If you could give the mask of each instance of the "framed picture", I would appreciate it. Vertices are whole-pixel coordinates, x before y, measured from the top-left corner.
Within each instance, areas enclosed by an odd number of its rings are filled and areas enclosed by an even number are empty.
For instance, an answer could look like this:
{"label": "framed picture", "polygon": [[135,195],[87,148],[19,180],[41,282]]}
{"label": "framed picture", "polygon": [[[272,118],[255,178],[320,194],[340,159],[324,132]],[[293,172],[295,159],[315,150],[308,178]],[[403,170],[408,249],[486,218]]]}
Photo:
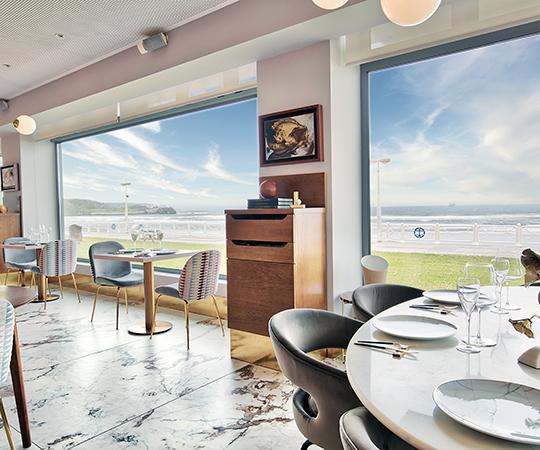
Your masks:
{"label": "framed picture", "polygon": [[17,163],[12,165],[0,167],[0,173],[1,191],[16,191],[19,189],[18,184],[18,167]]}
{"label": "framed picture", "polygon": [[260,162],[261,166],[277,165],[306,162],[323,161],[322,105],[314,105],[297,109],[264,115],[259,117],[260,148]]}

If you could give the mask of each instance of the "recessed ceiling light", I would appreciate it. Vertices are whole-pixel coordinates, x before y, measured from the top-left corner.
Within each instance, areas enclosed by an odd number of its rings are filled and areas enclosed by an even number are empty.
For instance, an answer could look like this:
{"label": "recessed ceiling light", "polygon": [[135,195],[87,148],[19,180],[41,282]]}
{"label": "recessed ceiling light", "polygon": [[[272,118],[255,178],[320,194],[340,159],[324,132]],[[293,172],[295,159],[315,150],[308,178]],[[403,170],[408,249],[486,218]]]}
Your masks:
{"label": "recessed ceiling light", "polygon": [[62,33],[55,33],[55,37],[62,39],[66,36]]}
{"label": "recessed ceiling light", "polygon": [[11,65],[6,63],[4,63],[0,65],[3,67],[6,68],[11,68]]}

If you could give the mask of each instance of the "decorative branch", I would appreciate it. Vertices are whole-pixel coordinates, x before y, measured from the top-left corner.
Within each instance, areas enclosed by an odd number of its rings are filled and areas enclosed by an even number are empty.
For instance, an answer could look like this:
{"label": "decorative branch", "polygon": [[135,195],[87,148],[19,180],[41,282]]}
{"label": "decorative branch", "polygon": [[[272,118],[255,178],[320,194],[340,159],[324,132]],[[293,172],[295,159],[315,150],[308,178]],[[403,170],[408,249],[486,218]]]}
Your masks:
{"label": "decorative branch", "polygon": [[516,331],[525,335],[530,338],[535,338],[534,334],[532,330],[532,319],[536,318],[540,319],[540,316],[534,315],[529,318],[513,320],[509,318],[509,321],[512,325]]}

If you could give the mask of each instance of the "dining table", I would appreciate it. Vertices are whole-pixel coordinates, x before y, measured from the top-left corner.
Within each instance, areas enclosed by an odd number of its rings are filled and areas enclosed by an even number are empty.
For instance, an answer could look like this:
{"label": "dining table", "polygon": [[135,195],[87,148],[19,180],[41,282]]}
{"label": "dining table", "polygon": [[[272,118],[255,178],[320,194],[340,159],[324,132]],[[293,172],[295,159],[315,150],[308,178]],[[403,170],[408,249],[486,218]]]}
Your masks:
{"label": "dining table", "polygon": [[[17,321],[15,320],[10,368],[13,390],[22,440],[24,448],[29,448],[32,444],[24,381],[22,361],[17,325]],[[29,303],[34,299],[35,295],[34,289],[27,287],[0,286],[0,300],[8,300],[13,306],[16,309]]]}
{"label": "dining table", "polygon": [[[496,380],[513,383],[540,389],[540,371],[518,362],[518,358],[523,352],[540,343],[538,339],[530,338],[516,331],[508,319],[526,319],[540,312],[538,287],[511,287],[509,293],[511,302],[520,306],[520,310],[501,315],[485,310],[482,314],[482,336],[496,340],[496,346],[482,348],[479,353],[467,354],[455,349],[466,332],[466,314],[460,309],[456,309],[450,314],[414,309],[409,306],[427,302],[425,298],[414,299],[385,310],[361,326],[348,345],[346,363],[347,376],[357,396],[370,413],[391,431],[417,449],[458,450],[511,450],[540,449],[540,445],[518,443],[488,435],[464,425],[446,415],[435,403],[433,393],[438,386],[451,380],[472,379]],[[377,318],[396,315],[414,315],[441,319],[458,327],[455,336],[437,340],[408,340],[383,333],[373,325]],[[354,344],[360,340],[392,341],[407,345],[417,352],[414,356],[397,358],[378,350]],[[472,329],[475,335],[478,322],[478,312],[473,312]],[[532,325],[540,332],[540,324]],[[534,405],[540,411],[540,405]]]}
{"label": "dining table", "polygon": [[200,252],[199,251],[185,250],[176,250],[171,252],[160,251],[109,253],[97,254],[93,255],[95,259],[142,264],[144,277],[144,304],[145,318],[144,322],[131,325],[127,328],[130,334],[141,335],[147,335],[163,333],[169,331],[172,327],[172,323],[167,321],[154,321],[154,312],[155,308],[154,295],[154,262],[190,257]]}
{"label": "dining table", "polygon": [[[48,302],[60,299],[60,295],[49,293],[47,291],[47,277],[42,274],[37,274],[37,295],[32,302],[39,303]],[[36,261],[39,261],[42,251],[46,244],[40,243],[13,243],[11,244],[0,244],[0,248],[18,250],[34,250],[36,253]]]}

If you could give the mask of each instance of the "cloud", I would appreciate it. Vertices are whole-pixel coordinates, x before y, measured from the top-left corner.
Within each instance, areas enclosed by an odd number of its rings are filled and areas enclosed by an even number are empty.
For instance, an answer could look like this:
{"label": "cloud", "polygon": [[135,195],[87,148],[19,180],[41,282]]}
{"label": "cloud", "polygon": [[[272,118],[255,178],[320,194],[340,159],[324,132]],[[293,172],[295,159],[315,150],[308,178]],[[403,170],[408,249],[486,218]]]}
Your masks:
{"label": "cloud", "polygon": [[100,165],[106,165],[126,169],[133,169],[137,168],[137,163],[131,155],[120,152],[112,148],[110,145],[95,138],[86,138],[63,145],[63,155],[87,162]]}
{"label": "cloud", "polygon": [[208,158],[204,166],[205,171],[206,171],[205,175],[222,180],[227,181],[234,183],[248,185],[254,184],[251,181],[243,179],[232,173],[224,169],[221,164],[221,157],[219,151],[219,147],[216,143],[212,143],[210,150],[209,148]]}
{"label": "cloud", "polygon": [[177,163],[162,153],[155,147],[154,143],[143,138],[131,129],[120,129],[108,133],[112,136],[128,145],[139,152],[143,156],[153,162],[161,165],[190,177],[191,179],[195,179],[198,175],[196,170],[187,168]]}
{"label": "cloud", "polygon": [[149,122],[138,126],[138,127],[151,132],[154,133],[159,133],[161,130],[161,122],[159,121],[155,121],[153,122]]}

